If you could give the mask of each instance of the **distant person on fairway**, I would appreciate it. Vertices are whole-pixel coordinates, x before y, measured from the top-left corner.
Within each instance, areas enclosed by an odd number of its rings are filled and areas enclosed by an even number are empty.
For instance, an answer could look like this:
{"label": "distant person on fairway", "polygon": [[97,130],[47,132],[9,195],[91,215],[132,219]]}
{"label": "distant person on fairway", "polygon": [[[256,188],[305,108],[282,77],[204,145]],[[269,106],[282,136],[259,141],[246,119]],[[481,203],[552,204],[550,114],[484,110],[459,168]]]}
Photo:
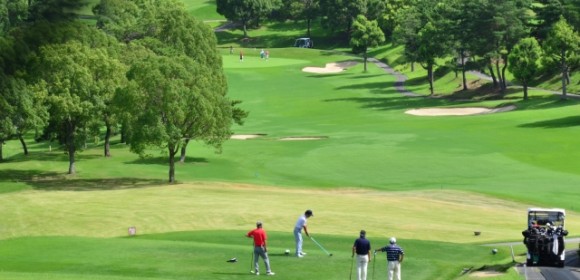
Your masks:
{"label": "distant person on fairway", "polygon": [[391,236],[390,241],[390,245],[386,246],[375,251],[385,252],[386,250],[388,265],[387,264],[388,272],[388,279],[391,280],[395,279],[397,280],[401,280],[401,264],[403,260],[404,256],[403,249],[396,244],[396,238]]}
{"label": "distant person on fairway", "polygon": [[254,256],[253,254],[254,268],[255,268],[254,273],[259,276],[259,256],[261,256],[264,261],[266,269],[266,275],[274,275],[275,273],[271,271],[267,250],[266,240],[267,238],[266,232],[263,230],[261,220],[256,223],[257,228],[247,233],[246,237],[254,239]]}
{"label": "distant person on fairway", "polygon": [[266,50],[265,53],[265,57],[267,61],[269,58],[269,54],[270,56],[269,50]]}
{"label": "distant person on fairway", "polygon": [[243,62],[244,54],[243,56],[243,52],[244,51],[240,50],[240,61]]}
{"label": "distant person on fairway", "polygon": [[352,248],[352,256],[353,258],[356,252],[356,259],[358,280],[367,280],[367,270],[368,264],[371,260],[371,246],[370,241],[366,239],[366,231],[361,229],[360,233],[359,238],[355,240],[354,244]]}
{"label": "distant person on fairway", "polygon": [[229,51],[230,55],[233,54],[233,46],[230,46]]}
{"label": "distant person on fairway", "polygon": [[307,254],[303,252],[302,249],[303,240],[302,235],[302,231],[304,228],[304,232],[307,236],[311,237],[310,236],[307,229],[307,219],[313,216],[313,214],[311,210],[306,210],[304,214],[299,217],[295,225],[294,232],[293,230],[296,243],[296,257],[302,258],[302,257]]}

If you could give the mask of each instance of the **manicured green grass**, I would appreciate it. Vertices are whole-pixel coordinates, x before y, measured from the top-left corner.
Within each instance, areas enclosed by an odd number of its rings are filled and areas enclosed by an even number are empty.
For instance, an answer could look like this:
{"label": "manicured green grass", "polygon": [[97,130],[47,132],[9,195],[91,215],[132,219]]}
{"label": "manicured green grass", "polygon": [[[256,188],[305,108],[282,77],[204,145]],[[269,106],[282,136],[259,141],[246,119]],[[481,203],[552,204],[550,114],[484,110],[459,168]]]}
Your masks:
{"label": "manicured green grass", "polygon": [[[87,143],[89,149],[77,155],[77,176],[66,175],[68,157],[56,147],[49,153],[47,143],[30,143],[31,156],[22,156],[18,141],[8,141],[3,148],[6,161],[0,165],[0,245],[0,279],[84,279],[237,279],[249,276],[249,241],[242,236],[257,219],[264,219],[271,234],[273,267],[280,279],[295,279],[297,272],[301,278],[322,279],[345,279],[350,265],[349,249],[359,229],[366,228],[373,243],[384,243],[391,234],[397,236],[408,254],[403,273],[410,279],[455,279],[464,267],[491,265],[507,266],[512,261],[506,248],[494,257],[481,243],[521,239],[521,231],[526,224],[525,209],[530,206],[562,207],[568,210],[568,228],[574,237],[580,230],[577,207],[579,172],[576,167],[580,152],[574,142],[580,135],[577,100],[559,101],[558,97],[534,90],[529,101],[522,101],[520,92],[509,93],[503,100],[475,101],[452,101],[441,98],[406,98],[393,89],[395,79],[371,64],[367,73],[363,73],[361,63],[339,74],[313,74],[300,71],[305,66],[323,66],[329,62],[358,59],[331,51],[268,47],[272,57],[267,61],[259,59],[260,46],[244,48],[245,62],[239,62],[239,45],[230,56],[226,40],[221,45],[231,98],[242,100],[242,107],[251,113],[243,126],[233,127],[236,134],[266,134],[256,139],[228,141],[219,155],[200,143],[189,144],[187,163],[177,165],[178,185],[166,186],[167,160],[162,152],[151,148],[149,157],[139,159],[114,137],[112,158],[102,158],[102,142]],[[291,228],[299,213],[308,208],[313,208],[317,216],[309,222],[312,233],[336,255],[329,259],[310,243],[307,248],[310,254],[303,260],[279,256],[283,249],[292,248]],[[420,117],[404,114],[407,109],[426,107],[502,106],[506,104],[516,105],[518,110],[497,114],[456,117]],[[426,85],[420,81],[422,72],[409,73],[401,63],[393,65],[410,76],[408,88],[426,94]],[[396,63],[401,57],[396,47],[377,49],[376,56]],[[457,82],[450,72],[435,84],[450,94]],[[327,138],[313,141],[279,141],[288,136],[322,136]],[[126,235],[127,226],[137,226],[139,234],[157,234],[130,238],[113,238]],[[498,279],[519,279],[512,271]],[[224,261],[237,256],[241,262],[232,265]],[[521,262],[523,249],[518,245],[516,252]],[[377,263],[377,271],[384,273],[384,263]],[[482,230],[482,236],[474,237],[473,230]]]}
{"label": "manicured green grass", "polygon": [[[244,237],[245,231],[198,231],[194,232],[179,232],[160,235],[105,239],[78,237],[56,237],[22,238],[0,241],[0,278],[5,279],[103,279],[110,280],[133,279],[240,279],[257,276],[250,275],[251,251],[251,241]],[[270,232],[269,252],[273,271],[277,273],[276,279],[346,279],[350,271],[351,260],[349,246],[355,238],[326,235],[318,236],[317,241],[324,244],[325,248],[334,253],[331,258],[321,251],[309,240],[305,240],[304,248],[309,254],[306,258],[300,259],[284,255],[284,250],[292,248],[293,242],[291,233]],[[500,250],[499,254],[492,255],[489,248],[438,242],[404,241],[400,245],[404,247],[407,257],[402,267],[404,277],[411,279],[451,279],[457,276],[464,267],[470,267],[476,263],[503,264],[510,258],[508,250]],[[370,262],[369,273],[375,273],[375,279],[386,279],[386,264],[384,255],[377,254],[377,263]],[[378,247],[384,245],[385,240],[370,240]],[[235,257],[239,262],[229,263],[225,261]],[[265,272],[261,261],[261,272]]]}

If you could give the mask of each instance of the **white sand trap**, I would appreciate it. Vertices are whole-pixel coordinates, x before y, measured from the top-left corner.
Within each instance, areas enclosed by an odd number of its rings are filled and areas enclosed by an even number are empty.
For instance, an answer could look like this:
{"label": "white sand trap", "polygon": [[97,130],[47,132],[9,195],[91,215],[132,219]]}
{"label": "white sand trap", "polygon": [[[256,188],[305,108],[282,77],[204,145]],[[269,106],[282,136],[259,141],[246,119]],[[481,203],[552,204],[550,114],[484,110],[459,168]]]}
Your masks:
{"label": "white sand trap", "polygon": [[490,109],[491,108],[475,107],[453,108],[429,108],[413,109],[407,111],[404,113],[419,116],[456,116],[471,115],[486,114],[503,112],[510,111],[517,108],[513,105],[503,107]]}
{"label": "white sand trap", "polygon": [[338,73],[343,71],[350,67],[352,67],[359,63],[356,61],[345,61],[343,62],[331,63],[327,63],[325,67],[324,68],[318,67],[306,67],[302,69],[302,71],[312,73],[322,74],[329,73]]}
{"label": "white sand trap", "polygon": [[321,136],[310,136],[306,137],[287,137],[279,139],[279,140],[284,141],[301,141],[318,140],[326,139],[329,137]]}
{"label": "white sand trap", "polygon": [[494,271],[478,271],[470,274],[470,276],[478,278],[495,277],[504,275],[505,274],[500,272]]}
{"label": "white sand trap", "polygon": [[230,139],[241,140],[246,140],[260,137],[266,135],[264,134],[236,134],[231,136]]}

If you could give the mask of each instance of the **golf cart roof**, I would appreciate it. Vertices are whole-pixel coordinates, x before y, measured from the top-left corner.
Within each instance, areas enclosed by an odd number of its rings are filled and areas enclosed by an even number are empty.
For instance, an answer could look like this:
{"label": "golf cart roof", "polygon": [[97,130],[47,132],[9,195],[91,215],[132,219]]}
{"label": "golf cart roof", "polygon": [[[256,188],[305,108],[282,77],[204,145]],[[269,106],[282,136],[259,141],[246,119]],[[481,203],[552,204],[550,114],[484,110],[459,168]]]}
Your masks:
{"label": "golf cart roof", "polygon": [[301,37],[303,38],[299,38],[296,40],[310,40],[310,38],[306,37]]}
{"label": "golf cart roof", "polygon": [[565,210],[560,208],[528,208],[528,213],[533,212],[558,212],[564,214],[565,214]]}

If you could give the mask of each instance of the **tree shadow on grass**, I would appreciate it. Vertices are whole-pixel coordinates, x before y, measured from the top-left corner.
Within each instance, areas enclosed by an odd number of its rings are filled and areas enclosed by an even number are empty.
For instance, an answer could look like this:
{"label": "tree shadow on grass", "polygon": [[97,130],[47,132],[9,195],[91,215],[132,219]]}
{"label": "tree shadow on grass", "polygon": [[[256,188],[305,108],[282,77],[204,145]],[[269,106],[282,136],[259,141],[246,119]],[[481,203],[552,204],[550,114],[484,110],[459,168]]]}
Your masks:
{"label": "tree shadow on grass", "polygon": [[397,110],[417,108],[444,106],[452,104],[447,99],[433,99],[421,97],[416,97],[397,96],[393,97],[357,97],[349,98],[329,99],[323,100],[326,102],[341,102],[348,101],[361,104],[361,108],[365,109],[382,110]]}
{"label": "tree shadow on grass", "polygon": [[22,182],[34,189],[46,191],[86,191],[109,190],[113,190],[137,188],[142,188],[167,184],[168,181],[156,179],[126,178],[89,179],[75,179],[65,173],[49,172],[38,170],[25,170],[5,169],[0,171],[0,182]]}
{"label": "tree shadow on grass", "polygon": [[[167,166],[169,163],[169,158],[167,157],[145,157],[143,158],[139,158],[135,160],[126,162],[124,163],[128,164],[141,164],[156,165],[160,165]],[[209,162],[206,158],[186,157],[184,164],[206,163],[210,163]],[[179,156],[176,156],[176,164],[182,164],[179,160]]]}
{"label": "tree shadow on grass", "polygon": [[544,128],[548,129],[553,128],[567,128],[571,127],[580,126],[580,116],[569,116],[571,117],[566,117],[557,119],[541,121],[524,124],[518,126],[518,127],[529,128]]}

